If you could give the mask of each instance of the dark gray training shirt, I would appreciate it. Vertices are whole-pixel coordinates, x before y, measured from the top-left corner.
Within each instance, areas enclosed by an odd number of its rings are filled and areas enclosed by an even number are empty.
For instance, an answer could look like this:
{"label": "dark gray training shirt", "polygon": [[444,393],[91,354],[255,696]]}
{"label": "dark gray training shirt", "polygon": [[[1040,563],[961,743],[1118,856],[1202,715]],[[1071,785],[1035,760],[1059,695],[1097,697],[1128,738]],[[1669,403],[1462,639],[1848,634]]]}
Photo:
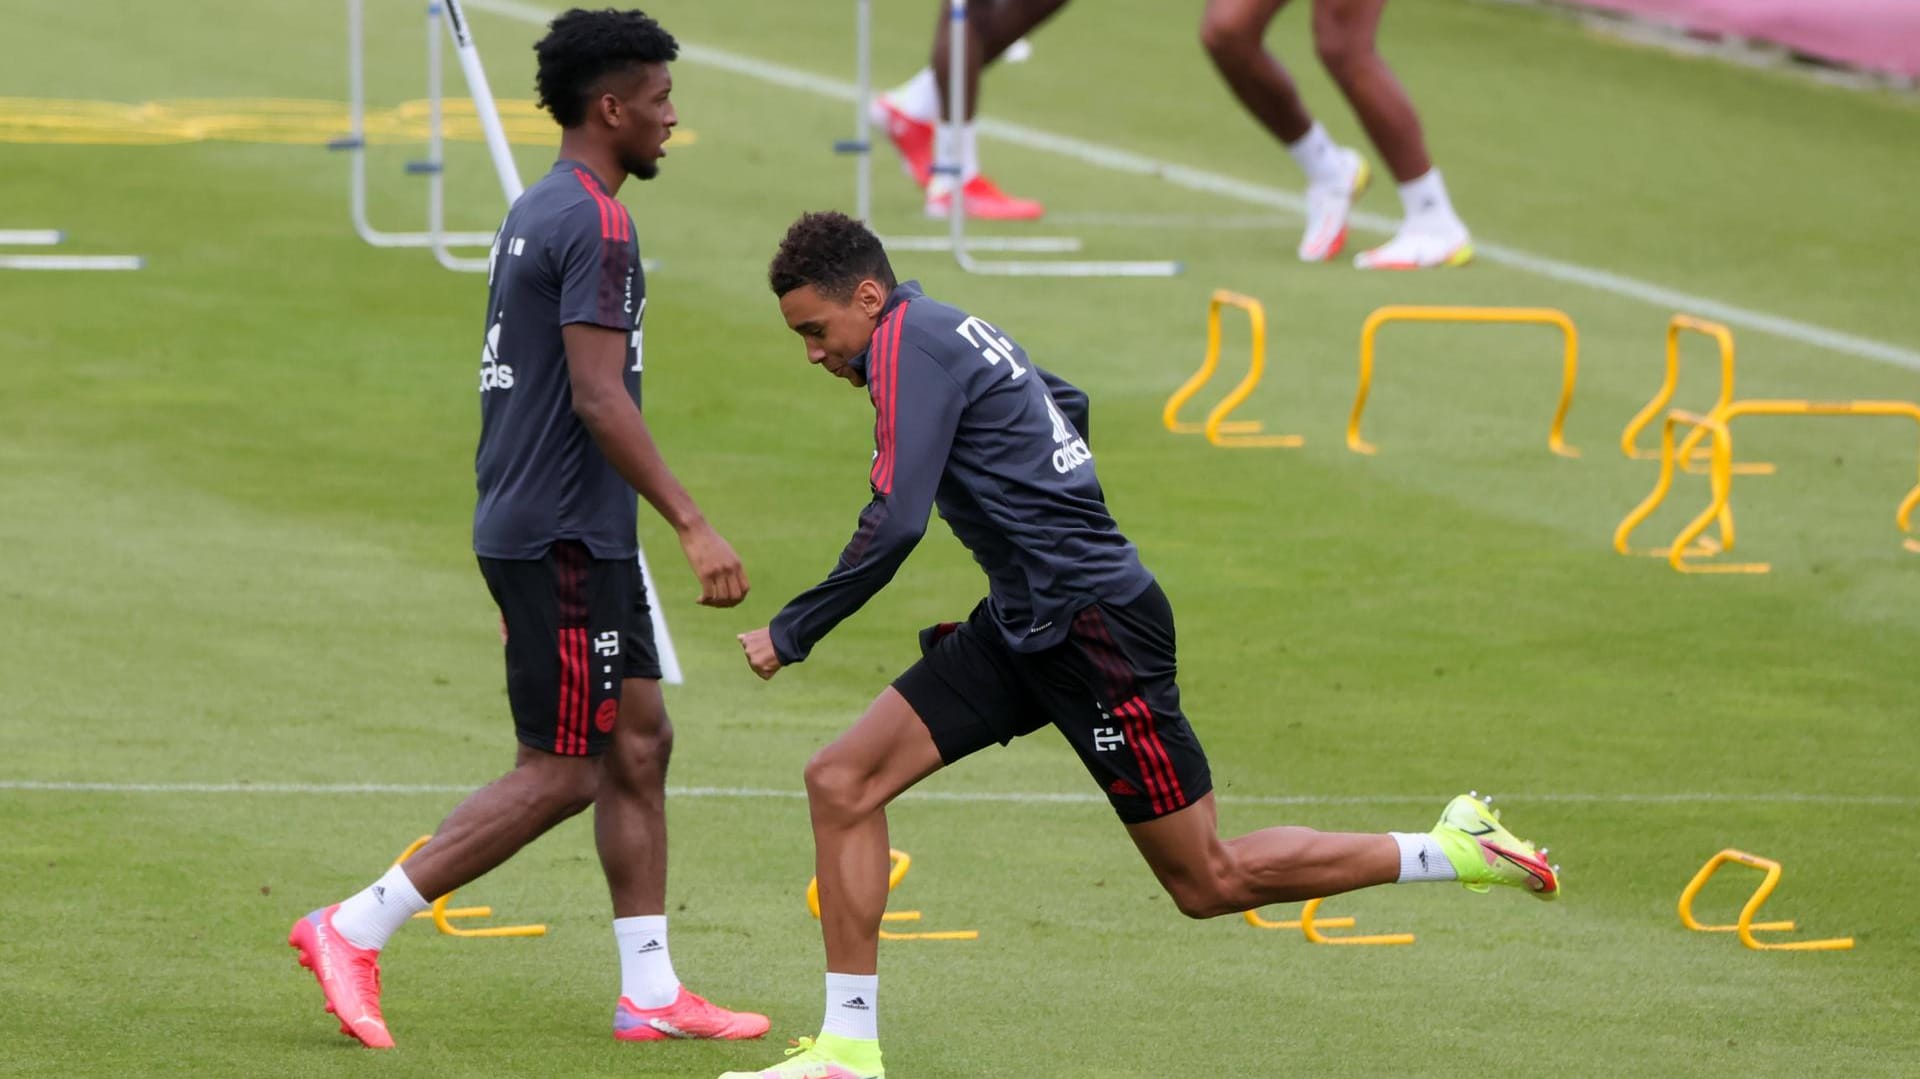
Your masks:
{"label": "dark gray training shirt", "polygon": [[540,559],[554,540],[578,540],[600,559],[633,558],[636,553],[636,493],[605,458],[588,430],[574,413],[562,326],[588,324],[631,333],[631,361],[624,376],[628,391],[639,401],[642,358],[643,274],[631,216],[588,168],[564,159],[513,203],[495,240],[491,258],[486,332],[480,370],[481,429],[475,464],[479,496],[473,526],[474,550],[481,556],[500,559]]}
{"label": "dark gray training shirt", "polygon": [[1075,612],[1098,601],[1121,606],[1138,597],[1153,580],[1107,510],[1087,443],[1088,399],[1079,389],[1032,364],[1024,350],[991,324],[925,296],[914,281],[894,289],[867,350],[853,362],[864,371],[876,415],[870,501],[830,577],[791,602],[771,621],[771,639],[782,663],[803,661],[817,642],[888,583],[925,531],[930,509],[935,507],[988,575],[990,608],[1009,647],[1022,652],[1040,651],[1064,641]]}

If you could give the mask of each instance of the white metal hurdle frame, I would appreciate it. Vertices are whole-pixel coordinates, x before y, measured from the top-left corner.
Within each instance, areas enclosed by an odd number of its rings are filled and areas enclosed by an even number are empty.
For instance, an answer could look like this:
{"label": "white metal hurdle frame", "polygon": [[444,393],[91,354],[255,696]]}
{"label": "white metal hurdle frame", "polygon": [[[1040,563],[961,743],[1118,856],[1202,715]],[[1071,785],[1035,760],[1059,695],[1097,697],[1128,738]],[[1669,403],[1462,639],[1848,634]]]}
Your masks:
{"label": "white metal hurdle frame", "polygon": [[[35,271],[128,271],[144,269],[145,259],[137,255],[80,255],[10,254],[0,253],[0,270]],[[55,246],[64,242],[65,234],[61,230],[45,229],[0,229],[0,245],[37,246]]]}
{"label": "white metal hurdle frame", "polygon": [[[951,252],[963,272],[994,275],[1092,277],[1127,276],[1174,276],[1183,270],[1176,261],[1110,262],[1052,260],[986,261],[974,258],[971,252],[1070,253],[1081,250],[1081,241],[1074,237],[967,237],[964,197],[959,188],[961,164],[954,161],[936,161],[933,172],[954,181],[946,235],[882,237],[890,249]],[[834,143],[835,153],[855,155],[856,216],[869,223],[872,218],[872,166],[873,144],[870,114],[874,97],[872,75],[872,0],[856,0],[857,87],[855,105],[855,137]],[[949,84],[947,125],[959,124],[965,98],[966,0],[953,0],[949,36]],[[944,145],[957,147],[958,138],[948,138]]]}
{"label": "white metal hurdle frame", "polygon": [[350,133],[327,144],[330,150],[350,153],[350,211],[356,232],[367,243],[377,247],[430,248],[441,266],[461,272],[486,272],[489,259],[457,256],[451,248],[492,245],[493,232],[450,232],[445,229],[444,136],[441,21],[451,35],[506,203],[510,206],[524,190],[486,76],[458,0],[430,0],[424,5],[429,113],[427,158],[406,163],[406,173],[428,179],[428,229],[423,232],[389,232],[372,227],[367,210],[364,0],[347,0]]}

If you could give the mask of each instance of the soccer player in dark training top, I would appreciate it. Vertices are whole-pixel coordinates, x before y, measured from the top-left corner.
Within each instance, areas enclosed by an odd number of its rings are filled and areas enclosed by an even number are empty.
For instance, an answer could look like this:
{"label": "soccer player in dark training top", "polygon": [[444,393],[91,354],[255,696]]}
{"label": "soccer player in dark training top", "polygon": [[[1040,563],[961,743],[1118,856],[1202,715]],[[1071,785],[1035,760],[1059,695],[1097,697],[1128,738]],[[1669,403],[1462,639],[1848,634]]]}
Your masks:
{"label": "soccer player in dark training top", "polygon": [[615,197],[626,178],[652,179],[676,120],[668,64],[678,53],[674,38],[640,11],[575,11],[558,16],[537,48],[540,101],[563,129],[559,162],[512,205],[494,241],[478,379],[481,419],[473,541],[482,574],[501,613],[508,691],[519,746],[513,770],[459,804],[420,851],[356,895],[300,918],[290,934],[345,1033],[376,1049],[394,1045],[380,1008],[378,953],[394,931],[433,900],[477,879],[555,825],[593,805],[598,852],[611,894],[622,973],[612,1030],[619,1040],[758,1037],[769,1028],[766,1017],[717,1008],[680,986],[669,957],[666,928],[664,780],[672,741],[636,539],[637,491],[674,527],[707,606],[732,607],[747,593],[748,582],[735,552],[706,521],[657,451],[639,408],[645,288],[632,218]]}
{"label": "soccer player in dark training top", "polygon": [[1456,880],[1477,891],[1506,883],[1548,900],[1558,896],[1558,872],[1473,796],[1456,797],[1429,832],[1342,834],[1279,826],[1225,840],[1218,835],[1208,762],[1182,710],[1176,675],[1174,617],[1167,597],[1110,515],[1095,471],[1086,394],[1038,365],[1003,330],[977,316],[926,296],[913,281],[898,285],[880,242],[861,224],[837,213],[807,214],[791,227],[770,267],[770,282],[786,322],[802,338],[809,361],[867,391],[876,413],[870,497],[853,537],[827,578],[789,603],[768,626],[740,636],[749,665],[764,679],[805,658],[831,630],[885,586],[918,542],[936,508],[987,575],[987,594],[966,619],[920,631],[922,658],[885,688],[852,726],[805,767],[827,962],[825,1024],[785,1062],[731,1079],[877,1079],[884,1074],[877,1034],[877,943],[888,887],[887,803],[928,775],[979,750],[1052,725],[1069,741],[1157,878],[1186,916],[1204,918],[1393,882]]}

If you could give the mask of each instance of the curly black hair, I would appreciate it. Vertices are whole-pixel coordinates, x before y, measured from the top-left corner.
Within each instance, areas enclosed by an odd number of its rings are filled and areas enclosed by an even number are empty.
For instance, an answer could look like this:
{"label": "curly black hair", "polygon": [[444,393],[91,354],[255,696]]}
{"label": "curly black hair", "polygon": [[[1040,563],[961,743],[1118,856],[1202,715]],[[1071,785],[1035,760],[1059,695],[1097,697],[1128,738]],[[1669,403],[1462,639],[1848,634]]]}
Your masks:
{"label": "curly black hair", "polygon": [[606,76],[624,73],[643,64],[671,62],[677,58],[678,43],[660,24],[640,10],[619,11],[611,8],[591,11],[574,7],[553,19],[547,35],[534,46],[538,59],[536,87],[540,103],[564,129],[577,127],[585,120],[588,104]]}
{"label": "curly black hair", "polygon": [[769,267],[769,284],[777,297],[809,284],[828,298],[845,301],[863,279],[873,279],[891,291],[897,283],[881,241],[861,222],[836,211],[804,213],[789,229]]}

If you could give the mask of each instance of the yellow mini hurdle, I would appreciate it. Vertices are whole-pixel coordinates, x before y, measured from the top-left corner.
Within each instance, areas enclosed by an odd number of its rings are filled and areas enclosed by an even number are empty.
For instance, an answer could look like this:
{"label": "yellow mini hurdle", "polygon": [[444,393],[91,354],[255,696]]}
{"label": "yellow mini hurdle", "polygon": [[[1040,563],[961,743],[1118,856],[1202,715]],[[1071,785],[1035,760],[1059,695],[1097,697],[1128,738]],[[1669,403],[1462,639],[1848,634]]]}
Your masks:
{"label": "yellow mini hurdle", "polygon": [[[899,933],[891,932],[883,928],[879,933],[880,940],[972,941],[978,939],[979,934],[976,930]],[[889,895],[904,879],[912,866],[912,857],[903,850],[889,849],[890,863],[888,881]],[[811,915],[817,920],[821,917],[818,878],[811,878],[806,890],[806,902]],[[882,914],[882,923],[919,922],[923,916],[919,910],[904,911],[887,911]]]}
{"label": "yellow mini hurdle", "polygon": [[1576,387],[1578,368],[1578,332],[1572,320],[1561,310],[1539,308],[1426,306],[1387,306],[1373,311],[1363,323],[1360,340],[1358,389],[1347,430],[1347,445],[1353,452],[1370,455],[1376,453],[1378,448],[1361,438],[1361,422],[1373,379],[1376,335],[1381,327],[1392,322],[1427,322],[1549,325],[1560,329],[1564,341],[1562,390],[1550,429],[1548,444],[1552,453],[1566,457],[1579,457],[1579,451],[1565,443],[1564,427]]}
{"label": "yellow mini hurdle", "polygon": [[1243,913],[1244,920],[1253,927],[1266,930],[1285,929],[1299,929],[1307,941],[1314,944],[1333,945],[1402,945],[1415,943],[1416,935],[1404,933],[1372,935],[1327,935],[1320,930],[1335,928],[1347,928],[1356,925],[1352,917],[1318,918],[1318,912],[1325,898],[1317,898],[1306,902],[1297,921],[1270,921],[1265,919],[1254,909]]}
{"label": "yellow mini hurdle", "polygon": [[[1720,362],[1720,388],[1712,414],[1716,414],[1733,402],[1735,387],[1735,346],[1731,330],[1721,324],[1677,313],[1670,319],[1666,334],[1666,364],[1663,382],[1654,396],[1629,422],[1622,432],[1621,445],[1623,454],[1631,460],[1653,460],[1660,456],[1657,451],[1640,449],[1637,445],[1638,435],[1667,408],[1677,389],[1680,370],[1680,335],[1688,332],[1708,337],[1716,343]],[[1776,470],[1770,463],[1735,463],[1733,474],[1771,474]],[[1682,459],[1681,468],[1695,472],[1692,459]]]}
{"label": "yellow mini hurdle", "polygon": [[[1758,931],[1789,931],[1797,928],[1794,921],[1755,922],[1755,918],[1780,881],[1784,869],[1777,861],[1729,848],[1714,855],[1695,875],[1685,887],[1678,901],[1678,912],[1681,922],[1687,929],[1700,932],[1735,932],[1744,946],[1750,949],[1767,951],[1822,951],[1851,950],[1854,945],[1853,937],[1771,943],[1759,940],[1753,934]],[[1699,892],[1718,869],[1730,862],[1763,871],[1766,875],[1759,887],[1743,906],[1735,924],[1703,924],[1695,918],[1691,908]]]}
{"label": "yellow mini hurdle", "polygon": [[[1676,571],[1687,573],[1766,574],[1772,569],[1769,563],[1696,563],[1689,559],[1732,548],[1735,539],[1730,504],[1733,474],[1731,424],[1736,418],[1760,416],[1907,417],[1920,424],[1920,405],[1903,401],[1864,400],[1831,402],[1756,399],[1729,403],[1706,417],[1674,410],[1663,425],[1661,474],[1652,493],[1622,521],[1615,534],[1615,550],[1627,555],[1629,534],[1664,501],[1670,488],[1674,465],[1694,454],[1701,439],[1712,436],[1710,471],[1712,496],[1709,506],[1683,528],[1670,547],[1651,553],[1666,557]],[[1899,503],[1894,516],[1906,549],[1920,553],[1920,542],[1912,534],[1911,518],[1920,501],[1920,482]],[[1717,520],[1722,534],[1718,544],[1693,545]],[[1688,424],[1693,429],[1676,445],[1671,434],[1676,424]]]}
{"label": "yellow mini hurdle", "polygon": [[[1163,424],[1170,433],[1203,433],[1211,445],[1235,448],[1295,448],[1304,444],[1304,436],[1263,434],[1260,421],[1235,421],[1228,418],[1254,391],[1264,375],[1266,348],[1266,325],[1263,305],[1253,298],[1223,289],[1214,291],[1209,300],[1207,324],[1207,346],[1201,367],[1167,400],[1163,410]],[[1178,419],[1179,410],[1211,380],[1217,370],[1221,351],[1221,311],[1228,306],[1246,312],[1250,329],[1250,364],[1245,378],[1198,423]]]}

